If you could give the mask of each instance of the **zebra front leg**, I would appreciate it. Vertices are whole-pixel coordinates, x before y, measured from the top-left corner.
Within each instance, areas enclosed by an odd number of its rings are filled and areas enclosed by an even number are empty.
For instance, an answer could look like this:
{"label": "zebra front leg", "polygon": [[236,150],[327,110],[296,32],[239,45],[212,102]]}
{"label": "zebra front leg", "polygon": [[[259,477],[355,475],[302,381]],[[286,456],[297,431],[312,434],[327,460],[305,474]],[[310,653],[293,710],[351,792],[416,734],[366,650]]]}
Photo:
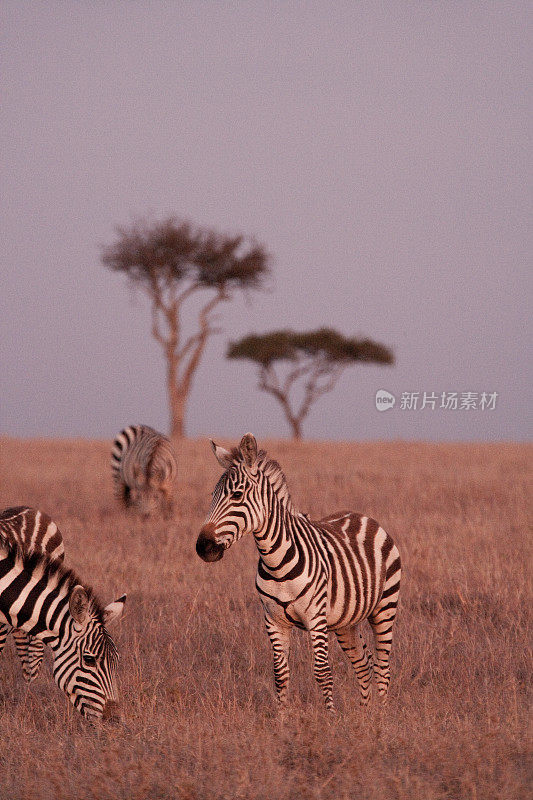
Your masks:
{"label": "zebra front leg", "polygon": [[0,654],[2,653],[8,634],[13,630],[11,626],[0,622]]}
{"label": "zebra front leg", "polygon": [[28,683],[31,679],[28,667],[28,657],[29,637],[27,633],[21,629],[15,628],[12,632],[13,638],[15,643],[16,651],[20,661],[24,677]]}
{"label": "zebra front leg", "polygon": [[23,665],[24,678],[30,683],[37,677],[43,660],[44,652],[44,643],[39,639],[30,635],[28,638],[28,645],[26,665]]}
{"label": "zebra front leg", "polygon": [[44,651],[44,644],[38,639],[28,634],[20,629],[13,629],[13,636],[15,643],[17,653],[21,662],[24,679],[30,684],[36,678],[43,659]]}
{"label": "zebra front leg", "polygon": [[315,619],[315,626],[310,631],[314,660],[314,674],[317,682],[322,690],[327,710],[331,712],[335,711],[332,694],[332,677],[328,654],[328,635],[326,618],[317,625]]}
{"label": "zebra front leg", "polygon": [[355,671],[359,686],[361,697],[361,706],[367,706],[371,695],[373,670],[372,661],[372,655],[365,643],[361,634],[355,625],[354,625],[335,631],[339,644],[348,657]]}
{"label": "zebra front leg", "polygon": [[265,615],[265,625],[273,650],[274,679],[277,699],[280,710],[284,709],[287,702],[289,678],[290,674],[289,666],[290,638],[290,626],[281,625],[277,622],[273,621],[269,616]]}
{"label": "zebra front leg", "polygon": [[21,661],[23,674],[25,680],[30,683],[36,678],[43,659],[44,651],[44,643],[35,637],[31,636],[20,629],[13,629],[13,636],[18,654]]}

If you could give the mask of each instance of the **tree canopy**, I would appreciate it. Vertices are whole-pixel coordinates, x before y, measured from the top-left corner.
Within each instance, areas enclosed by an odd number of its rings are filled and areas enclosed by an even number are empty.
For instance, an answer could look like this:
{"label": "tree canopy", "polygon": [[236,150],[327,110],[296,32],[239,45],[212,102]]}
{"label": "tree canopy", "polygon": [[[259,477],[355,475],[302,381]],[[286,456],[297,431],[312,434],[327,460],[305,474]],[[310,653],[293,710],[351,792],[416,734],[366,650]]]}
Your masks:
{"label": "tree canopy", "polygon": [[362,361],[386,364],[392,364],[394,360],[390,349],[369,339],[348,338],[330,328],[321,328],[317,330],[305,332],[296,332],[289,330],[281,330],[263,334],[252,334],[230,344],[227,354],[227,358],[245,358],[267,367],[276,361],[295,361],[303,357],[321,358],[332,363],[347,363],[355,361]]}
{"label": "tree canopy", "polygon": [[[269,271],[269,257],[262,246],[239,235],[231,236],[193,226],[190,222],[168,218],[159,222],[140,221],[127,228],[118,228],[116,241],[102,250],[102,263],[112,271],[124,273],[132,282],[145,290],[152,302],[152,335],[162,346],[166,360],[172,436],[183,436],[185,405],[191,388],[192,380],[204,351],[208,338],[217,331],[213,326],[213,311],[219,303],[229,300],[236,290],[256,290],[261,288]],[[184,336],[181,329],[181,314],[183,303],[196,292],[209,290],[207,300],[198,312],[198,325],[196,330]]]}
{"label": "tree canopy", "polygon": [[[384,345],[367,338],[346,337],[331,328],[322,328],[301,333],[285,329],[262,334],[252,334],[230,344],[226,356],[231,359],[248,359],[259,366],[259,388],[273,395],[282,406],[295,438],[301,438],[301,426],[313,403],[323,394],[333,389],[342,372],[347,366],[356,362],[376,363],[386,365],[394,364],[393,352]],[[290,393],[302,381],[301,392],[302,396],[299,405]],[[277,362],[286,362],[286,370],[284,375],[277,374],[275,368]]]}
{"label": "tree canopy", "polygon": [[117,227],[117,241],[103,250],[102,260],[104,265],[115,271],[126,273],[132,281],[146,284],[151,289],[155,281],[167,288],[189,279],[199,288],[213,288],[217,289],[246,288],[259,289],[269,270],[267,255],[263,247],[253,242],[248,244],[242,235],[230,236],[211,230],[194,227],[190,222],[169,218],[159,222],[149,223],[145,221],[135,223],[129,228]]}

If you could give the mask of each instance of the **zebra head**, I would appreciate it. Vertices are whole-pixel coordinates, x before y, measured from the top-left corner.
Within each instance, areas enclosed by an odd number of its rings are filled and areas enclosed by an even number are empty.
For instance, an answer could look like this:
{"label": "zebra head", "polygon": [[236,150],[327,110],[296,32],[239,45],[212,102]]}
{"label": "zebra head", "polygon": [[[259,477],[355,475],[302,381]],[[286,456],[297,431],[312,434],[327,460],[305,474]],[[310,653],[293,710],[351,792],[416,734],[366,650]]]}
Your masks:
{"label": "zebra head", "polygon": [[118,662],[117,648],[107,630],[107,625],[122,615],[126,594],[102,609],[82,585],[75,585],[69,595],[68,609],[63,620],[59,637],[50,643],[54,656],[53,674],[57,684],[67,695],[75,707],[86,718],[92,720],[118,718],[118,708],[116,686],[116,673]]}
{"label": "zebra head", "polygon": [[264,478],[258,465],[263,453],[258,454],[256,438],[248,432],[242,439],[238,448],[229,451],[217,445],[211,439],[211,445],[218,463],[225,469],[215,488],[210,510],[198,537],[196,545],[197,554],[205,561],[210,562],[221,559],[225,550],[246,533],[259,532],[265,524],[266,516],[266,507],[262,497],[262,485]]}

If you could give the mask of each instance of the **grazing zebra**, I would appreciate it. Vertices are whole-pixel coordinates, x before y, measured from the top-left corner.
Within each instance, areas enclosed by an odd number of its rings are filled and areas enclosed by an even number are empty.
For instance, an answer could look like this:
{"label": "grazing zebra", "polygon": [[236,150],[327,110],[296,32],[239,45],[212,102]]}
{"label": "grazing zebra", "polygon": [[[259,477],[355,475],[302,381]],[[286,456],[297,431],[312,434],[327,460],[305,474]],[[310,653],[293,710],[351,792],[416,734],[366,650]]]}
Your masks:
{"label": "grazing zebra", "polygon": [[[62,561],[64,557],[64,548],[62,536],[57,526],[48,515],[28,507],[20,507],[8,508],[0,512],[0,542],[19,547],[24,555],[30,555],[36,553],[46,553],[49,558]],[[38,674],[44,653],[44,646],[42,641],[30,636],[24,631],[0,623],[0,654],[2,651],[8,634],[12,632],[17,652],[21,662],[24,677],[27,682],[32,682]]]}
{"label": "grazing zebra", "polygon": [[309,631],[313,648],[315,677],[322,690],[327,708],[333,712],[332,679],[328,656],[328,630],[333,631],[355,670],[359,685],[362,705],[366,705],[370,696],[373,664],[357,626],[367,618],[374,633],[376,678],[380,698],[386,699],[390,678],[389,659],[392,640],[392,628],[397,608],[401,571],[399,553],[391,538],[372,518],[345,511],[314,522],[296,511],[291,501],[284,476],[278,463],[268,458],[264,450],[258,453],[256,439],[250,434],[245,434],[238,448],[229,451],[211,442],[216,458],[225,471],[215,487],[211,508],[196,542],[197,553],[204,561],[218,561],[231,545],[246,533],[253,533],[259,554],[256,584],[264,609],[265,624],[273,650],[275,686],[279,704],[283,707],[287,699],[289,672],[288,662],[290,631],[293,626]]}
{"label": "grazing zebra", "polygon": [[126,507],[136,507],[147,517],[157,504],[166,517],[171,516],[173,509],[172,493],[174,489],[177,467],[175,456],[169,439],[148,426],[134,425],[126,428],[115,438],[112,449],[111,465],[117,495]]}
{"label": "grazing zebra", "polygon": [[73,571],[65,568],[60,561],[51,559],[43,552],[25,556],[19,547],[0,543],[0,620],[14,628],[19,628],[50,646],[54,657],[53,673],[56,682],[83,716],[90,720],[107,719],[117,715],[118,709],[115,680],[118,657],[116,647],[105,626],[122,615],[126,595],[102,609],[91,589],[83,585]]}

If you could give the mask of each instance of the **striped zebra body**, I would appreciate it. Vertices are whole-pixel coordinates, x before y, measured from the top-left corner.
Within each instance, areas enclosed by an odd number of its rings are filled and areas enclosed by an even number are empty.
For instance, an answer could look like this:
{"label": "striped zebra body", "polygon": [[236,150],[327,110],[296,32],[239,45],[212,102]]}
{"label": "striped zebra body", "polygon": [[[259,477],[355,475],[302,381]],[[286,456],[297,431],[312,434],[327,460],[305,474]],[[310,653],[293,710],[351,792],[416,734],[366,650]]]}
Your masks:
{"label": "striped zebra body", "polygon": [[[258,450],[254,437],[248,433],[242,440],[239,448],[230,452],[212,443],[218,461],[226,470],[215,488],[211,510],[197,540],[197,553],[206,561],[218,561],[228,547],[246,533],[253,532],[259,555],[256,584],[264,609],[266,628],[273,648],[275,685],[279,702],[284,705],[287,698],[289,671],[288,661],[290,631],[295,626],[309,631],[313,649],[315,677],[322,690],[327,708],[333,711],[332,680],[328,654],[328,631],[333,631],[356,671],[363,706],[367,704],[371,692],[372,676],[375,671],[379,696],[386,699],[390,680],[389,660],[392,641],[392,629],[397,607],[401,570],[399,552],[389,535],[372,518],[349,512],[340,512],[314,522],[294,509],[280,466]],[[373,659],[362,638],[358,625],[367,618],[374,635],[375,655]]]}
{"label": "striped zebra body", "polygon": [[147,517],[157,506],[166,517],[172,516],[173,508],[173,495],[177,472],[177,464],[172,446],[168,438],[150,427],[142,425],[125,427],[115,439],[112,447],[111,462],[112,472],[117,496],[126,507],[135,508]]}
{"label": "striped zebra body", "polygon": [[[0,513],[0,543],[19,548],[24,555],[31,555],[35,553],[44,553],[50,558],[62,561],[64,557],[64,548],[62,534],[48,515],[26,506],[3,509]],[[25,631],[0,623],[0,653],[2,652],[8,633],[12,633],[19,658],[21,662],[24,677],[27,682],[32,682],[38,674],[44,655],[44,646],[42,641],[28,635]]]}
{"label": "striped zebra body", "polygon": [[81,584],[74,572],[64,567],[60,561],[51,559],[43,553],[24,555],[19,547],[0,542],[0,620],[13,628],[20,629],[51,647],[54,661],[53,672],[57,684],[67,695],[75,707],[88,719],[95,720],[115,715],[118,708],[115,684],[115,677],[118,660],[116,647],[106,628],[110,621],[120,616],[124,607],[125,595],[103,609],[90,589]]}

